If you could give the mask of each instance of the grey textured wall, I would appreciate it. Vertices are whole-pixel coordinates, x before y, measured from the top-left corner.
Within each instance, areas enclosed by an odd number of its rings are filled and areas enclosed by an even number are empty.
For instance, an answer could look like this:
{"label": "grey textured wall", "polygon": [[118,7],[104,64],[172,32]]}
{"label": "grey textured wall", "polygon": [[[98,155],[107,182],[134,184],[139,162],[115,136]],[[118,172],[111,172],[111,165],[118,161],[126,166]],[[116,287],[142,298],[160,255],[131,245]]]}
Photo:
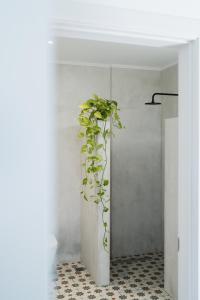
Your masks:
{"label": "grey textured wall", "polygon": [[58,241],[58,258],[60,261],[65,260],[76,260],[80,258],[80,181],[81,177],[80,154],[80,143],[77,137],[79,129],[77,119],[80,110],[79,106],[82,102],[90,97],[94,92],[105,97],[109,97],[109,70],[105,68],[98,68],[94,67],[58,65],[57,68],[57,85],[56,89],[57,93],[57,122],[58,126],[57,131],[58,140],[57,155],[57,212],[57,228],[56,237]]}
{"label": "grey textured wall", "polygon": [[[178,91],[178,65],[176,65],[166,69],[161,72],[161,88],[163,92],[168,92],[177,93]],[[167,97],[163,96],[162,99],[162,119],[169,118],[173,118],[178,116],[178,97]]]}
{"label": "grey textured wall", "polygon": [[[112,80],[112,97],[119,101],[121,108],[121,115],[127,129],[116,133],[116,138],[112,140],[112,256],[145,252],[163,248],[162,230],[161,175],[161,107],[153,107],[145,106],[144,102],[150,100],[152,93],[160,89],[160,72],[153,71],[122,69],[113,69]],[[77,117],[80,103],[91,96],[91,94],[96,93],[105,97],[109,97],[110,83],[110,73],[108,68],[87,67],[81,66],[57,65],[57,85],[58,111],[57,115],[58,127],[58,177],[57,226],[58,254],[59,260],[74,260],[79,259],[80,253],[80,179],[81,175],[80,164],[80,146],[76,136],[78,130]]]}
{"label": "grey textured wall", "polygon": [[145,106],[144,103],[151,100],[151,95],[156,91],[160,90],[160,73],[156,71],[145,71],[121,69],[113,69],[112,82],[112,97],[118,100],[121,108],[121,116],[126,128],[120,132],[116,133],[116,137],[112,141],[112,210],[112,255],[117,256],[140,253],[145,253],[154,250],[163,249],[162,240],[162,223],[161,182],[161,106]]}

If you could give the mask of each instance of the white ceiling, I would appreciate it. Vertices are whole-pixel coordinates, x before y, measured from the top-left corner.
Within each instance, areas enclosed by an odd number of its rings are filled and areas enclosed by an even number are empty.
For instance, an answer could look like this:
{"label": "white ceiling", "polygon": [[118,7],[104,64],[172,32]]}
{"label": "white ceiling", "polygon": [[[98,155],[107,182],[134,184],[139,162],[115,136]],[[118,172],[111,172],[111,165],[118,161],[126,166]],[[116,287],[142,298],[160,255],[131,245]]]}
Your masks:
{"label": "white ceiling", "polygon": [[200,19],[200,1],[198,0],[192,0],[188,1],[184,0],[169,0],[165,1],[157,0],[150,0],[152,1],[146,0],[92,0],[71,0],[71,2],[89,3],[94,4],[124,8],[125,8],[150,12],[170,15],[187,17]]}
{"label": "white ceiling", "polygon": [[117,43],[86,40],[67,38],[57,38],[55,41],[56,57],[56,61],[61,62],[67,62],[95,64],[122,65],[128,66],[143,67],[159,69],[165,68],[167,66],[176,63],[178,58],[178,51],[177,47],[151,47]]}

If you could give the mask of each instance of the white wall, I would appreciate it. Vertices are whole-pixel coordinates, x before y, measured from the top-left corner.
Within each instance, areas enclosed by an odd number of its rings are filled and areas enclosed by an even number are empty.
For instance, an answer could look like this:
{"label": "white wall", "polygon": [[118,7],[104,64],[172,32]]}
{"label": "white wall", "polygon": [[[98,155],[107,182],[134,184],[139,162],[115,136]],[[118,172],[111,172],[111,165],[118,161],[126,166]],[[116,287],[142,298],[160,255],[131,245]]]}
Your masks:
{"label": "white wall", "polygon": [[[152,93],[160,89],[160,72],[154,71],[119,69],[114,69],[112,76],[112,97],[118,100],[122,108],[121,113],[126,129],[116,133],[116,137],[112,142],[112,209],[113,255],[131,254],[142,251],[146,252],[162,248],[161,221],[161,107],[145,107],[144,102],[151,100]],[[57,65],[57,95],[58,101],[57,105],[58,141],[58,200],[57,213],[58,221],[57,236],[59,247],[58,252],[59,260],[70,259],[75,260],[80,258],[80,180],[81,176],[80,165],[80,145],[76,137],[78,130],[78,124],[77,119],[80,103],[95,93],[109,98],[110,88],[110,70],[107,68],[79,66]]]}
{"label": "white wall", "polygon": [[[116,6],[122,8],[126,8],[144,11],[165,14],[179,16],[198,18],[200,18],[199,10],[200,8],[199,1],[195,0],[190,1],[192,2],[187,1],[177,0],[170,0],[166,1],[154,0],[149,1],[145,0],[138,0],[134,1],[130,0],[79,0],[76,2],[89,3],[95,3],[104,5],[109,6]],[[59,0],[60,2],[64,0]]]}
{"label": "white wall", "polygon": [[165,195],[164,208],[165,242],[164,250],[165,268],[164,267],[165,274],[164,278],[165,280],[165,290],[172,296],[174,300],[178,300],[178,118],[171,118],[165,120]]}
{"label": "white wall", "polygon": [[[133,1],[131,9],[121,0],[121,5],[115,5],[115,3],[104,5],[100,0],[96,1],[86,1],[60,0],[55,2],[52,18],[54,33],[57,36],[106,41],[111,41],[119,43],[125,43],[132,44],[153,46],[157,47],[179,45],[186,43],[198,37],[200,28],[199,3],[193,6],[191,2],[189,5],[190,9],[188,9],[188,5],[180,4],[180,0],[173,2],[162,4],[155,6],[159,10],[156,10],[150,1],[149,5],[144,6],[144,1],[138,2]],[[196,18],[192,18],[193,16],[191,10],[197,14]],[[152,1],[158,4],[158,0]]]}
{"label": "white wall", "polygon": [[[164,206],[164,192],[166,191],[164,190],[165,182],[165,119],[170,118],[174,118],[178,116],[178,97],[166,96],[162,96],[160,99],[162,103],[162,202]],[[162,92],[171,93],[178,93],[178,65],[174,65],[165,69],[161,72],[161,80],[160,82],[161,86],[161,90]],[[164,212],[164,207],[162,211]],[[163,221],[164,219],[164,214],[163,216]],[[164,231],[164,226],[163,228],[163,233]],[[164,221],[161,223],[164,224]]]}
{"label": "white wall", "polygon": [[47,222],[53,191],[53,177],[54,173],[52,169],[53,157],[52,153],[53,145],[53,134],[52,130],[53,120],[52,113],[53,105],[51,97],[47,97],[48,85],[47,56],[48,8],[49,2],[37,0],[29,2],[23,1],[7,1],[1,4],[1,50],[0,63],[1,67],[0,76],[1,103],[0,132],[1,139],[0,172],[1,192],[0,227],[1,261],[0,276],[1,280],[0,287],[0,298],[7,300],[37,300],[47,300],[47,262],[48,258],[47,247]]}
{"label": "white wall", "polygon": [[[178,157],[177,148],[178,138],[177,127],[178,105],[178,97],[168,97],[162,96],[162,169],[162,202],[164,206],[163,209],[164,214],[163,217],[163,230],[165,238],[165,245],[164,249],[165,255],[165,287],[169,294],[175,299],[177,299],[177,291],[178,285],[177,281],[178,263],[177,241],[178,231],[178,214],[177,210],[178,202],[178,178],[177,171]],[[166,69],[161,72],[161,92],[178,93],[178,65],[176,65]]]}

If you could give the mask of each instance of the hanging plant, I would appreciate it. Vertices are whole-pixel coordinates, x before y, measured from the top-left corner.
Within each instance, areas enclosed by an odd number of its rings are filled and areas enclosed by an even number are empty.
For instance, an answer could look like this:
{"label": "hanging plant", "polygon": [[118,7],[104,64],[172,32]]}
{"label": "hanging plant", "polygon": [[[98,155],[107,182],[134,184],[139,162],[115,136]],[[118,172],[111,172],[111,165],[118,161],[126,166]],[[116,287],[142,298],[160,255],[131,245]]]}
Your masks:
{"label": "hanging plant", "polygon": [[[110,183],[108,178],[105,178],[106,167],[108,162],[107,153],[107,144],[112,132],[112,128],[116,127],[120,129],[123,128],[119,115],[119,109],[116,101],[104,99],[94,94],[94,97],[86,101],[80,106],[81,110],[79,117],[79,121],[81,128],[79,133],[79,137],[85,139],[81,149],[81,153],[84,154],[84,160],[83,164],[84,176],[82,180],[82,189],[81,193],[84,200],[89,201],[94,201],[97,205],[101,205],[102,217],[102,224],[104,229],[103,242],[103,246],[105,250],[108,250],[108,238],[109,230],[105,215],[109,210],[109,200],[107,193]],[[110,121],[110,127],[107,126]],[[100,144],[99,141],[103,141]]]}

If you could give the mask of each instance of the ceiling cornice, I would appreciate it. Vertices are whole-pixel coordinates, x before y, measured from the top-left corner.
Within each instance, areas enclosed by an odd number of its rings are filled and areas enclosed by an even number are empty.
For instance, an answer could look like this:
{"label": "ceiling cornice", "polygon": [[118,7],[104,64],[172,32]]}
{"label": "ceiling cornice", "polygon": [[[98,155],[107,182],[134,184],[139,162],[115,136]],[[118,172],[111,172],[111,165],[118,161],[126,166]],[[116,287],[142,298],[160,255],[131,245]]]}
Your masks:
{"label": "ceiling cornice", "polygon": [[52,23],[52,27],[54,36],[57,37],[76,38],[83,39],[121,43],[140,45],[156,47],[162,47],[175,45],[179,44],[183,44],[187,43],[190,39],[185,37],[185,38],[151,34],[150,33],[138,32],[135,31],[130,28],[125,28],[123,29],[116,26],[110,26],[95,24],[96,23],[78,21],[62,19],[55,19]]}
{"label": "ceiling cornice", "polygon": [[140,65],[130,65],[114,64],[110,64],[94,63],[78,61],[70,61],[62,60],[58,60],[51,63],[61,65],[84,66],[91,67],[107,68],[111,68],[110,67],[114,68],[125,69],[141,70],[152,71],[163,71],[178,64],[178,62],[175,62],[171,64],[166,65],[161,67],[157,67]]}
{"label": "ceiling cornice", "polygon": [[160,47],[187,43],[189,41],[197,38],[200,34],[200,20],[181,17],[170,16],[127,9],[108,7],[101,5],[97,5],[86,3],[72,3],[66,4],[66,0],[64,5],[56,10],[52,20],[52,28],[55,36],[105,41],[109,41],[119,43],[124,43]]}

